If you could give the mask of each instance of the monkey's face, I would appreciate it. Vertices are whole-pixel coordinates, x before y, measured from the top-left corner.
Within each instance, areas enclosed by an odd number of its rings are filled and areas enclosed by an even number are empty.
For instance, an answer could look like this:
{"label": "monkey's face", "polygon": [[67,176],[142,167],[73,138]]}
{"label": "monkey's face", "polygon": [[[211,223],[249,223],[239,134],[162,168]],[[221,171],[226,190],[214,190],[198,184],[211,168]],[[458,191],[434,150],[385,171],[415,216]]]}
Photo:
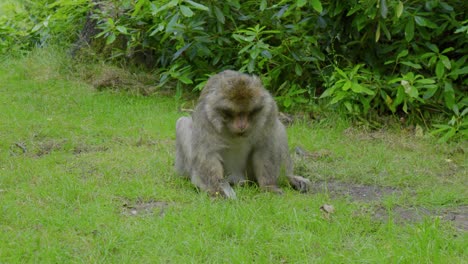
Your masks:
{"label": "monkey's face", "polygon": [[231,136],[236,137],[244,137],[248,136],[253,128],[257,127],[257,118],[263,109],[263,106],[257,106],[251,109],[246,110],[242,109],[237,109],[224,106],[216,109],[219,115],[222,118],[225,129]]}
{"label": "monkey's face", "polygon": [[251,76],[230,71],[226,71],[210,79],[202,94],[204,109],[208,119],[220,135],[230,137],[247,137],[254,131],[259,131],[275,109],[275,104],[271,96],[263,86],[259,78],[255,76]]}

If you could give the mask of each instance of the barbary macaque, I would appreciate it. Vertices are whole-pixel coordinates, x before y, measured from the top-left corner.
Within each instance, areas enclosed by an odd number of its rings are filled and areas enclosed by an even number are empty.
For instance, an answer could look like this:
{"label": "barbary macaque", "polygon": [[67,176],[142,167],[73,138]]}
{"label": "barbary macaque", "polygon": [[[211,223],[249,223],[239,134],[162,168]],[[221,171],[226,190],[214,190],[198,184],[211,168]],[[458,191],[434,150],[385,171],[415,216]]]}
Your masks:
{"label": "barbary macaque", "polygon": [[271,94],[265,89],[257,76],[253,76],[230,70],[227,70],[210,77],[202,91],[196,107],[191,117],[182,117],[177,120],[176,127],[176,153],[175,168],[178,173],[189,178],[194,185],[210,194],[223,196],[229,198],[236,198],[236,194],[231,185],[240,184],[247,182],[256,182],[261,189],[278,193],[283,193],[278,184],[278,180],[282,166],[284,165],[287,178],[292,187],[302,192],[308,191],[311,184],[309,180],[300,176],[293,175],[293,165],[289,153],[285,128],[278,118],[278,108]]}

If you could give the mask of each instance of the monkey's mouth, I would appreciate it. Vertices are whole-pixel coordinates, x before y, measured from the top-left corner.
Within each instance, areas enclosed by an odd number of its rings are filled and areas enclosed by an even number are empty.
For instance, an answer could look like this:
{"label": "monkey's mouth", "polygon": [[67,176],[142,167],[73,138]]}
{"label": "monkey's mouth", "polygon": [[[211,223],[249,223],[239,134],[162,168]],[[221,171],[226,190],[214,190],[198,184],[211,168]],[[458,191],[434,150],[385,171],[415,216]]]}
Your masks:
{"label": "monkey's mouth", "polygon": [[240,137],[246,137],[247,136],[247,132],[245,131],[241,132],[239,132],[235,133],[235,136]]}

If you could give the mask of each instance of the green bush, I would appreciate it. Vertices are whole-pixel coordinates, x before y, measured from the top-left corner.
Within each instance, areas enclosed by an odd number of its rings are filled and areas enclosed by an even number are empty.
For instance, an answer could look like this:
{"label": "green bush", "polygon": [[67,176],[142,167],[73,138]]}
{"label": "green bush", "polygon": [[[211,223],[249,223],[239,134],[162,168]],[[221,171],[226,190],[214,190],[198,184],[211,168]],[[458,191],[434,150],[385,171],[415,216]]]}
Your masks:
{"label": "green bush", "polygon": [[60,0],[56,1],[50,0],[5,0],[0,6],[0,54],[7,54],[26,51],[36,47],[41,47],[51,42],[58,43],[66,45],[75,39],[78,35],[84,15],[89,10],[90,4],[88,0]]}
{"label": "green bush", "polygon": [[[442,114],[448,120],[449,134],[440,126],[438,132],[450,137],[466,134],[468,128],[467,67],[468,20],[464,1],[438,1],[353,0],[349,1],[325,0],[240,1],[236,0],[217,1],[201,0],[138,0],[102,1],[98,10],[88,1],[59,0],[54,2],[42,0],[21,19],[28,26],[6,23],[0,28],[3,50],[19,40],[26,48],[39,44],[51,36],[70,36],[70,29],[77,34],[76,21],[83,20],[86,11],[95,10],[93,17],[96,21],[100,32],[96,37],[105,40],[104,56],[113,60],[134,61],[130,58],[144,57],[147,63],[161,74],[159,87],[174,83],[179,94],[186,89],[200,90],[209,75],[224,69],[237,69],[262,76],[263,80],[284,108],[311,107],[322,101],[353,116],[368,117],[372,114],[387,114],[408,115],[425,123],[433,116]],[[31,6],[32,2],[23,1],[25,6]]]}

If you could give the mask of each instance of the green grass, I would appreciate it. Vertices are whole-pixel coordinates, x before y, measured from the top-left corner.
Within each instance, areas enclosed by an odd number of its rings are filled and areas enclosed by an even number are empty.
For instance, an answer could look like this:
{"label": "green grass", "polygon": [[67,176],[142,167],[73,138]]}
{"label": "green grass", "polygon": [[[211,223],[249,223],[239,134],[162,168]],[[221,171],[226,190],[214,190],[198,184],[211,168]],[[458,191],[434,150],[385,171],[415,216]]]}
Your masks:
{"label": "green grass", "polygon": [[[392,208],[419,208],[433,211],[455,209],[467,205],[467,143],[463,142],[442,145],[429,138],[418,138],[405,131],[369,132],[352,128],[343,120],[327,120],[320,124],[298,123],[288,128],[291,148],[299,146],[311,153],[327,152],[316,158],[297,158],[298,170],[314,182],[335,182],[393,188],[399,192],[383,194],[382,199],[357,200],[347,195],[334,195],[327,191],[300,194],[287,188],[283,196],[262,192],[253,187],[236,188],[238,200],[213,199],[195,190],[188,181],[177,177],[173,169],[175,120],[181,115],[174,98],[158,96],[144,97],[109,91],[99,92],[76,78],[72,70],[80,69],[67,66],[65,56],[46,50],[39,51],[25,58],[8,59],[0,64],[0,263],[33,262],[45,263],[94,262],[137,263],[436,263],[466,263],[468,246],[466,230],[460,230],[450,222],[430,214],[417,221],[391,221],[399,217]],[[319,209],[322,204],[332,204],[336,211],[328,218]],[[376,218],[374,213],[379,209],[389,213],[389,221]],[[148,211],[137,209],[145,205],[150,206]],[[136,216],[130,212],[135,207]]]}

